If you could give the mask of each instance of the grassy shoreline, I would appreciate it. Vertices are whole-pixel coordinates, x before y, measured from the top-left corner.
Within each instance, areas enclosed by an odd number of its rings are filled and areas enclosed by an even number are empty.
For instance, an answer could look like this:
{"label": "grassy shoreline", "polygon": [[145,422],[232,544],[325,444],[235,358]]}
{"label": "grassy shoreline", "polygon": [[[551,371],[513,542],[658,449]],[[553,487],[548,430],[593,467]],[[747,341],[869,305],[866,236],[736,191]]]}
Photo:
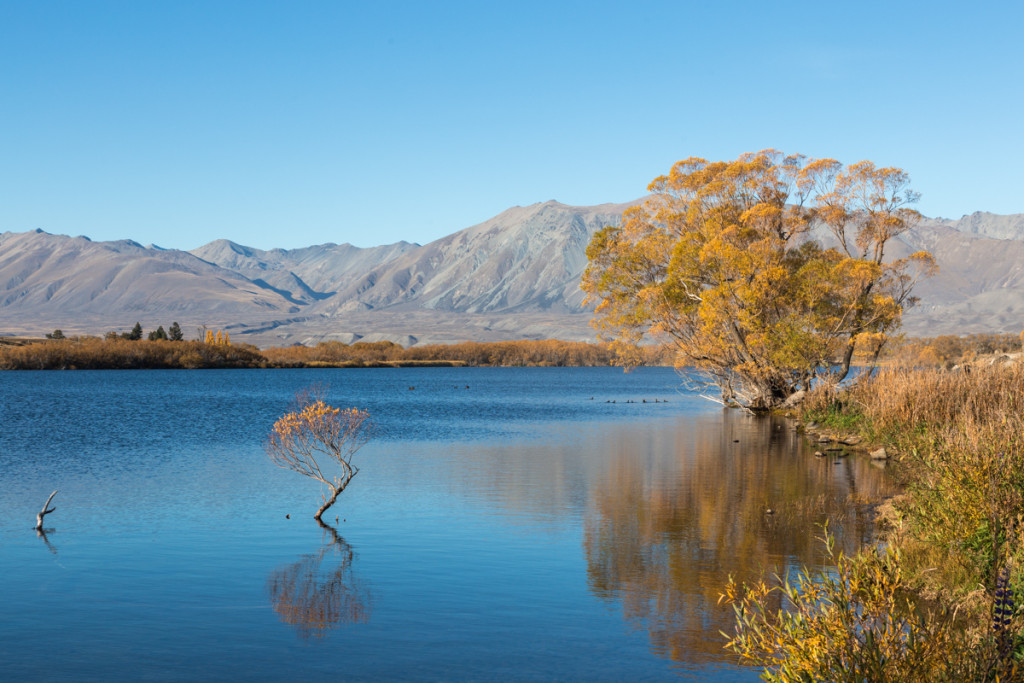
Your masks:
{"label": "grassy shoreline", "polygon": [[[814,432],[857,443],[857,450],[885,449],[905,493],[893,500],[884,519],[884,547],[865,548],[854,557],[835,555],[836,572],[825,575],[802,574],[794,580],[748,586],[728,585],[722,598],[737,610],[737,625],[728,646],[749,662],[764,666],[766,680],[805,680],[1014,681],[1024,680],[1024,364],[978,362],[957,370],[887,368],[846,388],[820,387],[809,394],[795,415]],[[783,613],[765,607],[784,594],[790,607]]]}

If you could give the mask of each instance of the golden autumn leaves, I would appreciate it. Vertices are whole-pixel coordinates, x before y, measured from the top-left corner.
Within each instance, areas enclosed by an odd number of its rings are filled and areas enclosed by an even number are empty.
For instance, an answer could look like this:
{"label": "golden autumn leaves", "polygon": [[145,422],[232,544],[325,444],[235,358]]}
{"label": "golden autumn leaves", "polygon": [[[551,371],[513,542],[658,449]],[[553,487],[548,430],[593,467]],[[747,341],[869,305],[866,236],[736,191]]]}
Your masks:
{"label": "golden autumn leaves", "polygon": [[[372,426],[368,412],[357,408],[342,409],[328,405],[314,389],[299,394],[296,400],[296,409],[285,414],[275,422],[264,444],[267,455],[274,464],[312,478],[326,485],[330,493],[314,516],[320,523],[322,514],[333,504],[359,470],[352,462],[352,455],[370,439]],[[340,467],[341,475],[328,477],[321,467],[329,461]]]}
{"label": "golden autumn leaves", "polygon": [[217,330],[215,334],[213,330],[207,330],[205,334],[204,343],[209,345],[226,346],[230,346],[230,339],[228,331]]}
{"label": "golden autumn leaves", "polygon": [[587,250],[589,263],[581,285],[591,300],[598,301],[596,327],[625,348],[649,334],[675,343],[679,365],[693,365],[707,372],[720,387],[723,401],[763,410],[777,405],[832,366],[831,378],[837,382],[847,374],[854,352],[865,342],[880,350],[879,339],[899,326],[903,309],[915,303],[910,293],[918,277],[934,271],[934,260],[924,251],[892,258],[885,252],[894,238],[911,228],[920,215],[907,206],[917,200],[904,171],[862,162],[847,167],[832,159],[811,160],[769,149],[731,161],[711,162],[694,157],[680,162],[649,185],[652,195],[642,204],[624,212],[622,223],[597,232]]}
{"label": "golden autumn leaves", "polygon": [[307,431],[314,434],[333,435],[335,431],[334,427],[342,422],[362,419],[367,416],[366,412],[355,408],[343,409],[330,406],[319,400],[311,404],[307,404],[298,412],[291,412],[286,414],[274,424],[274,432],[283,439],[291,439],[300,437]]}

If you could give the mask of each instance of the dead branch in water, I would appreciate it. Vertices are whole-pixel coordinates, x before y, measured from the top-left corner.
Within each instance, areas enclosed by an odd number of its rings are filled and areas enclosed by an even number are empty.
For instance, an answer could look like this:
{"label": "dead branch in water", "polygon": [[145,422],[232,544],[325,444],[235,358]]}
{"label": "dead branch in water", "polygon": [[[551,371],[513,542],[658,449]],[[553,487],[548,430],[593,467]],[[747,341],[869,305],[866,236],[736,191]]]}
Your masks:
{"label": "dead branch in water", "polygon": [[49,507],[50,503],[59,490],[55,490],[50,495],[42,509],[37,516],[37,523],[35,527],[36,531],[42,531],[43,525],[43,520],[46,515],[55,511],[55,507],[51,508]]}

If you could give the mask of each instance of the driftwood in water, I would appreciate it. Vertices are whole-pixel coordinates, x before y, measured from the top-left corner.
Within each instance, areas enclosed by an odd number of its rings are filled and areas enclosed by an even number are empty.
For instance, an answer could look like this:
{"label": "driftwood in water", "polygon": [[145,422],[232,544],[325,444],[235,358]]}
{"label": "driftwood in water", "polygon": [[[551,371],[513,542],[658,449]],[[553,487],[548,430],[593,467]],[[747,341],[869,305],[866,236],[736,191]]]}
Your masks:
{"label": "driftwood in water", "polygon": [[49,508],[50,503],[58,491],[56,490],[50,494],[50,495],[43,507],[41,511],[37,516],[37,523],[35,528],[37,531],[41,531],[43,527],[43,519],[46,515],[55,511],[56,507]]}

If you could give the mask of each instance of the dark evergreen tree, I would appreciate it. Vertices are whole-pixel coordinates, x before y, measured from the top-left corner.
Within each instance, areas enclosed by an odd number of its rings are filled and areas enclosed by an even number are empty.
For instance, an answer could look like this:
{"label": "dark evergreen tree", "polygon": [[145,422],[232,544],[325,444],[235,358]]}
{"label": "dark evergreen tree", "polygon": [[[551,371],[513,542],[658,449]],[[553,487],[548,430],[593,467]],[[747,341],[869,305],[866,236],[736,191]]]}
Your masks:
{"label": "dark evergreen tree", "polygon": [[167,334],[162,326],[158,326],[157,330],[149,334],[148,338],[150,341],[161,340],[167,340],[168,338]]}
{"label": "dark evergreen tree", "polygon": [[174,321],[171,325],[168,331],[168,336],[169,340],[174,341],[183,341],[183,333],[178,323],[179,322]]}
{"label": "dark evergreen tree", "polygon": [[58,328],[59,329],[55,329],[53,333],[49,333],[44,336],[49,339],[65,339],[65,335],[63,334],[62,330]]}
{"label": "dark evergreen tree", "polygon": [[127,336],[127,339],[134,340],[139,340],[142,338],[143,332],[141,325],[138,321]]}

